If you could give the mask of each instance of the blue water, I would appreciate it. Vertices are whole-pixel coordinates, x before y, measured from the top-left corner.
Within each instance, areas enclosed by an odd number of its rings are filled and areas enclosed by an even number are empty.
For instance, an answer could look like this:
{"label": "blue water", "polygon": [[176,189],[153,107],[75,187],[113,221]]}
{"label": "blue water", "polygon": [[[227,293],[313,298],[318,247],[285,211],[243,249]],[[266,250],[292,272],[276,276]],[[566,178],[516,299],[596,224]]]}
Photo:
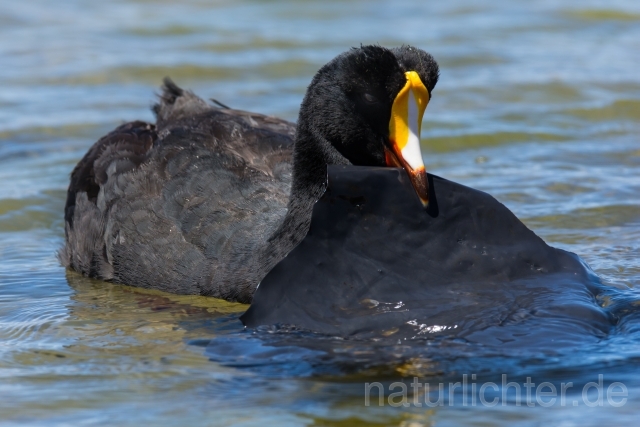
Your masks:
{"label": "blue water", "polygon": [[[123,1],[0,2],[0,324],[0,425],[300,425],[333,426],[372,425],[419,426],[442,425],[635,425],[640,413],[640,327],[632,308],[640,305],[640,87],[640,4],[633,1],[531,1],[497,2],[460,0],[455,2],[365,1]],[[427,169],[435,174],[491,193],[550,244],[579,254],[612,291],[597,303],[619,314],[622,320],[607,339],[536,358],[468,353],[463,357],[419,358],[378,366],[365,365],[371,348],[332,344],[338,351],[327,361],[317,346],[324,338],[299,334],[295,346],[283,346],[277,333],[244,331],[236,318],[247,307],[200,297],[172,296],[89,280],[62,268],[54,257],[64,238],[62,213],[68,176],[75,163],[95,140],[122,122],[135,119],[153,120],[149,109],[163,77],[169,75],[179,84],[232,106],[295,120],[305,88],[318,68],[339,53],[360,43],[413,44],[432,53],[441,66],[441,77],[425,115],[422,136]],[[394,406],[392,383],[402,380],[409,391],[414,377],[435,387],[467,379],[478,386],[501,381],[502,374],[524,387],[528,376],[538,386],[546,380],[560,391],[561,383],[574,382],[563,405],[559,398],[548,409],[537,402],[531,407],[511,390],[497,406],[487,407],[459,389],[440,408],[413,405]],[[365,406],[366,383],[380,382],[385,391],[385,404]],[[593,386],[585,401],[581,393],[587,383],[598,381],[603,375],[602,400]],[[615,381],[624,385],[627,394],[607,400],[607,390]]]}

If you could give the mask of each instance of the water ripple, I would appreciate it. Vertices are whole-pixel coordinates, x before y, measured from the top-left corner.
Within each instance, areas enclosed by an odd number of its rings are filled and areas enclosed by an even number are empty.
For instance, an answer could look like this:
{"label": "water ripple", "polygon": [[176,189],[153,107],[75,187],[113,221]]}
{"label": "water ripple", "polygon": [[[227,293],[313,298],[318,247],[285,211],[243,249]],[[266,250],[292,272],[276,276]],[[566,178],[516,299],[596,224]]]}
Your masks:
{"label": "water ripple", "polygon": [[[637,367],[640,318],[631,310],[640,302],[640,148],[640,81],[637,68],[640,11],[636,2],[617,0],[607,5],[551,1],[496,3],[485,1],[438,2],[380,1],[233,2],[120,0],[112,2],[34,0],[0,8],[0,78],[4,83],[0,96],[0,346],[0,423],[43,425],[115,424],[120,425],[163,424],[383,425],[484,424],[490,425],[579,424],[634,424],[640,406]],[[274,341],[246,333],[235,317],[247,307],[198,297],[179,297],[96,282],[63,270],[54,257],[64,238],[62,215],[69,172],[91,143],[125,119],[153,120],[149,109],[162,78],[168,75],[196,92],[239,108],[295,119],[302,96],[315,70],[335,55],[359,43],[413,44],[431,51],[441,64],[441,77],[427,111],[422,135],[428,171],[493,194],[550,244],[578,253],[613,290],[597,301],[621,319],[616,332],[597,345],[566,354],[502,358],[489,354],[447,359],[434,373],[434,361],[419,357],[402,361],[402,346],[378,349],[399,363],[381,367],[351,366],[350,374],[336,371],[335,359],[319,357],[310,337],[301,336],[298,348],[267,348]],[[624,408],[522,408],[511,405],[492,408],[362,408],[362,382],[416,376],[436,381],[463,373],[502,369],[555,382],[568,378],[591,382],[597,372],[626,383],[632,393]],[[333,346],[334,356],[347,364],[371,360],[372,349],[342,342]],[[465,343],[451,342],[445,354],[470,353]]]}

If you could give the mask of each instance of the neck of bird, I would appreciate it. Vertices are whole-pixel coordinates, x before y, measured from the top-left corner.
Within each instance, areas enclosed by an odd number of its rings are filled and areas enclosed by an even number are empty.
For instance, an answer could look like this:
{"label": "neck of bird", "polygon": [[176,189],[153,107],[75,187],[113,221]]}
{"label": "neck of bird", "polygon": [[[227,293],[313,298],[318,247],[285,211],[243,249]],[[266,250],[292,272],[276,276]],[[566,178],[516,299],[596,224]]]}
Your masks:
{"label": "neck of bird", "polygon": [[270,241],[280,241],[288,243],[271,246],[283,249],[283,253],[278,255],[283,257],[301,241],[307,233],[311,222],[311,217],[314,203],[325,193],[327,181],[327,164],[350,164],[350,162],[345,158],[316,130],[302,121],[297,128],[293,156],[293,171],[292,184],[287,213],[278,230],[270,237]]}
{"label": "neck of bird", "polygon": [[[291,194],[289,202],[289,208],[311,210],[313,205],[325,192],[327,181],[327,166],[333,164],[351,164],[348,160],[338,152],[330,142],[312,125],[298,124],[293,154],[293,174]],[[303,206],[294,206],[299,204]]]}

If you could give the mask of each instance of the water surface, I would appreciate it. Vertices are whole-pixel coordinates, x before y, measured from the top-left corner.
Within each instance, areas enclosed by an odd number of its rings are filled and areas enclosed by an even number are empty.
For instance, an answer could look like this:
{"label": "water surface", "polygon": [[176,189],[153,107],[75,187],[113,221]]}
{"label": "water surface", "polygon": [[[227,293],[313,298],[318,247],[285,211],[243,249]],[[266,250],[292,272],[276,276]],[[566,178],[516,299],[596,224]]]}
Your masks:
{"label": "water surface", "polygon": [[[429,359],[376,367],[358,367],[357,348],[348,348],[342,365],[319,363],[310,346],[269,353],[271,343],[243,330],[236,318],[247,307],[206,298],[167,295],[93,281],[62,269],[54,256],[64,239],[62,213],[68,176],[75,163],[95,140],[122,122],[135,119],[153,120],[149,109],[162,78],[168,74],[179,84],[235,107],[294,119],[305,89],[316,69],[339,53],[361,43],[412,44],[431,52],[441,65],[441,78],[425,116],[423,135],[426,168],[433,173],[491,193],[550,244],[579,254],[615,293],[597,302],[603,306],[628,308],[640,303],[640,79],[637,68],[640,57],[640,7],[633,1],[594,2],[547,1],[498,3],[486,1],[426,2],[394,1],[202,1],[122,0],[110,2],[33,0],[28,2],[0,2],[0,290],[0,423],[41,425],[317,425],[321,426],[382,425],[411,426],[444,425],[633,425],[640,412],[640,326],[634,314],[624,317],[611,337],[555,356],[546,353],[537,359],[485,355],[435,366]],[[376,381],[459,381],[465,373],[492,382],[502,372],[519,381],[530,375],[538,382],[573,381],[581,386],[603,374],[606,383],[622,381],[629,391],[625,406],[589,407],[573,392],[577,405],[517,406],[515,400],[489,409],[454,399],[456,405],[432,408],[364,406],[364,383]],[[304,342],[321,338],[302,336]]]}

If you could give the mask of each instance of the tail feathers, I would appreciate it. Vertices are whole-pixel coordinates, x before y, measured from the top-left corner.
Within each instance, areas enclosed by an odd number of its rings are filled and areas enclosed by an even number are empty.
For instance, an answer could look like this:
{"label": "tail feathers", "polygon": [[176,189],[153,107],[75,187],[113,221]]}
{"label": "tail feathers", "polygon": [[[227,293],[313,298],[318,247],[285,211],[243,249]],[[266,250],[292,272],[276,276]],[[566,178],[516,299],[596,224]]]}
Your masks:
{"label": "tail feathers", "polygon": [[[169,105],[173,105],[178,97],[182,96],[186,92],[176,85],[169,77],[165,77],[163,80],[162,92],[159,96],[162,103]],[[160,107],[157,104],[156,107]]]}
{"label": "tail feathers", "polygon": [[205,111],[211,108],[204,100],[200,98],[190,91],[184,90],[178,86],[167,76],[163,81],[162,92],[159,96],[159,102],[155,104],[152,108],[157,120],[158,127],[162,127],[165,123],[182,119]]}

